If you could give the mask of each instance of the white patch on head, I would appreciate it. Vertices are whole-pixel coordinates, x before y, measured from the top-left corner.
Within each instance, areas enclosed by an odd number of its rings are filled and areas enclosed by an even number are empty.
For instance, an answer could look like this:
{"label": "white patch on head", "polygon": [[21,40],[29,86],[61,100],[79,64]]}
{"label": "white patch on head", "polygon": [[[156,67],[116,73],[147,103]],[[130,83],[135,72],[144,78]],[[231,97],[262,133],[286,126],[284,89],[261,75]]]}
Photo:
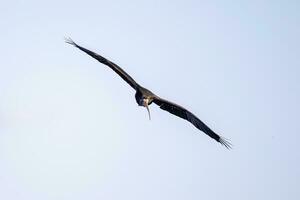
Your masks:
{"label": "white patch on head", "polygon": [[144,101],[144,103],[148,105],[149,101],[149,100],[150,99],[146,98],[142,100]]}
{"label": "white patch on head", "polygon": [[140,99],[139,100],[139,104],[140,106],[144,106],[144,108],[147,104],[148,106],[149,101],[150,100],[146,98],[142,98]]}

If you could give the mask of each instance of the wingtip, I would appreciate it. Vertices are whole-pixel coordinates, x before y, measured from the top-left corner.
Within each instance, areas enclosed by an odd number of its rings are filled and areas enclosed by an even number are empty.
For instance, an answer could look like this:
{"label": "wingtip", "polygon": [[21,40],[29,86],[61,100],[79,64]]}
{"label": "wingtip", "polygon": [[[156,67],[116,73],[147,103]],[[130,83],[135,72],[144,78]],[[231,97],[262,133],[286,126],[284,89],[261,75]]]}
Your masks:
{"label": "wingtip", "polygon": [[65,42],[74,46],[78,46],[77,45],[70,37],[65,37]]}
{"label": "wingtip", "polygon": [[219,142],[223,145],[228,149],[232,149],[232,145],[233,146],[228,140],[228,139],[220,137]]}

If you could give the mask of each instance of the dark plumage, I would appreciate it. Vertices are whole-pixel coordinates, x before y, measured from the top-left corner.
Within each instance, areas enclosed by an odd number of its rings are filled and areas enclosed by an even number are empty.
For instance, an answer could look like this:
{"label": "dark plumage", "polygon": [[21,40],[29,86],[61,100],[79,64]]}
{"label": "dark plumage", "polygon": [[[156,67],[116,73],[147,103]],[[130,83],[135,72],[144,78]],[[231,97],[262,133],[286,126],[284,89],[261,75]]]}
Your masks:
{"label": "dark plumage", "polygon": [[110,61],[98,54],[78,45],[74,41],[70,39],[66,39],[66,42],[76,47],[82,51],[86,53],[100,62],[106,65],[112,69],[136,91],[135,98],[139,106],[143,106],[147,108],[150,120],[150,112],[148,106],[153,102],[159,106],[163,110],[164,110],[190,122],[197,128],[226,147],[231,149],[231,144],[225,139],[221,137],[213,131],[196,116],[192,113],[183,107],[171,102],[161,98],[156,95],[149,90],[141,86],[128,74],[124,70],[114,63]]}

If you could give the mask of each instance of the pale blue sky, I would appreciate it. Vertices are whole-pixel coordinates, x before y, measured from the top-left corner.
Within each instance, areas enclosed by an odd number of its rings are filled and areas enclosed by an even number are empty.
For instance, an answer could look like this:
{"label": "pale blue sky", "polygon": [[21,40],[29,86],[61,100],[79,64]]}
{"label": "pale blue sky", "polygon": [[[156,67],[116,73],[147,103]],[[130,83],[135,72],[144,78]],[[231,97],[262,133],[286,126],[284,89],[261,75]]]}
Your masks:
{"label": "pale blue sky", "polygon": [[[22,1],[2,1],[0,8],[1,45],[0,76],[0,199],[53,200],[80,199],[177,200],[189,199],[226,200],[280,200],[284,199],[295,200],[300,199],[300,134],[299,121],[300,103],[300,25],[300,1],[108,1]],[[137,106],[132,89],[112,71],[63,41],[64,36],[69,36],[82,45],[101,54],[119,64],[137,81],[157,94],[188,108],[218,133],[232,141],[234,148],[229,151],[188,123],[161,110],[156,105],[151,106],[152,119],[150,122],[145,109]]]}

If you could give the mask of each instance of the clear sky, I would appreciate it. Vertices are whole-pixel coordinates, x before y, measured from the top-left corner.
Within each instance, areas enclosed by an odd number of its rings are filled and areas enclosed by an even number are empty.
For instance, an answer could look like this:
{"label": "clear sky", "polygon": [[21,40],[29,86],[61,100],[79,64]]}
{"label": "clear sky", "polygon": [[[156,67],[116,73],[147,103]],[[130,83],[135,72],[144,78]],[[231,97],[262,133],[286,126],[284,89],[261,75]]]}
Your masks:
{"label": "clear sky", "polygon": [[[11,200],[62,200],[66,199],[81,200],[86,199],[171,200],[219,200],[265,200],[300,199],[300,130],[299,126],[300,100],[300,1],[195,1],[100,1],[28,1],[2,1],[0,8],[1,45],[0,52],[0,199]],[[146,109],[137,106],[132,89],[111,70],[63,41],[65,36],[117,63],[137,81],[157,94],[188,108],[219,134],[231,140],[234,145],[233,150],[228,150],[186,122],[161,110],[156,105],[151,105],[152,121],[148,120]]]}

